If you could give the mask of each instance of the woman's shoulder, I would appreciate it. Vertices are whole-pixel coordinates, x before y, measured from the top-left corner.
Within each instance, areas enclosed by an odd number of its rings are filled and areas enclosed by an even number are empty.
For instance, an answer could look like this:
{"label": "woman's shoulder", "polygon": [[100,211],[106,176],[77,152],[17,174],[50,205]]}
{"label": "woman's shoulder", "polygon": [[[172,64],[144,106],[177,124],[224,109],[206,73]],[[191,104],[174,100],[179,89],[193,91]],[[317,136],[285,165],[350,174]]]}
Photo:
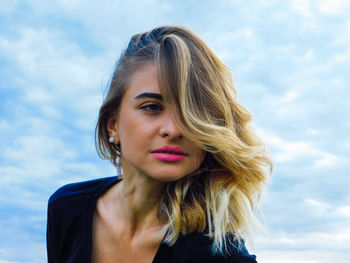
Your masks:
{"label": "woman's shoulder", "polygon": [[49,262],[87,262],[90,241],[91,235],[89,234],[91,230],[93,212],[95,207],[95,203],[98,197],[102,195],[107,189],[119,181],[121,179],[116,176],[68,184],[61,187],[52,194],[49,200],[48,209],[47,232],[47,247]]}
{"label": "woman's shoulder", "polygon": [[64,200],[76,197],[80,197],[89,196],[93,194],[101,194],[112,185],[121,179],[116,176],[108,177],[91,180],[86,181],[67,184],[63,186],[58,189],[50,196],[49,201],[49,205],[54,203],[59,200]]}

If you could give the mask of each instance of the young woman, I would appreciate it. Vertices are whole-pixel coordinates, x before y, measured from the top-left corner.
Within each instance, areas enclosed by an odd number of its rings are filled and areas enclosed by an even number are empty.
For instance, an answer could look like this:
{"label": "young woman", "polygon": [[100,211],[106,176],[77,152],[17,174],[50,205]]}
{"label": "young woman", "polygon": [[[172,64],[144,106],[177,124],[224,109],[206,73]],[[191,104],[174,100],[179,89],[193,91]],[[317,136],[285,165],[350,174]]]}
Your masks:
{"label": "young woman", "polygon": [[132,37],[128,46],[119,59],[105,100],[100,109],[96,132],[96,140],[100,155],[109,160],[120,170],[118,176],[67,185],[56,191],[49,199],[47,239],[48,259],[50,263],[79,262],[90,263],[128,262],[149,263],[165,262],[169,263],[222,262],[256,262],[254,255],[250,255],[246,249],[243,240],[254,220],[253,210],[257,202],[267,175],[266,168],[272,165],[263,145],[248,125],[251,115],[235,100],[235,91],[230,71],[198,37],[185,28],[165,26]]}

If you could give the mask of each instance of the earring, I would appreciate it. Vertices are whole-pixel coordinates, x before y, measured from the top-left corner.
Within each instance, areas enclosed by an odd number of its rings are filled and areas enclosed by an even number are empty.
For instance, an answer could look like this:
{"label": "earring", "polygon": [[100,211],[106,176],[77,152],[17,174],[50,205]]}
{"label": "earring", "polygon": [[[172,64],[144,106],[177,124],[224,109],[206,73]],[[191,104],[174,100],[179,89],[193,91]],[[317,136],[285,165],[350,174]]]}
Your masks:
{"label": "earring", "polygon": [[115,142],[115,138],[113,137],[109,137],[109,141],[110,143],[114,143]]}

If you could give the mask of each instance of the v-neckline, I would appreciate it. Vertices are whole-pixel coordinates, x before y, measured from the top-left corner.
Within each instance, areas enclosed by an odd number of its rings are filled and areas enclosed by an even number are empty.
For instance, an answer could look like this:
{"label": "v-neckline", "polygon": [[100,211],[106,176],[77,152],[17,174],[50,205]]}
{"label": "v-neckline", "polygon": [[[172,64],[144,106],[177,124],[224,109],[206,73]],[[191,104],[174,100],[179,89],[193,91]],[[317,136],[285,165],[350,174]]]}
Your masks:
{"label": "v-neckline", "polygon": [[[86,219],[85,224],[86,222],[87,244],[88,258],[88,262],[91,263],[92,257],[92,253],[93,241],[92,232],[94,212],[95,212],[98,198],[101,196],[113,186],[118,183],[123,179],[117,176],[113,181],[110,181],[106,183],[105,181],[101,183],[102,185],[98,187],[98,189],[91,195],[87,204],[86,211]],[[158,263],[162,248],[165,246],[165,239],[168,233],[168,230],[167,230],[159,246],[151,263]]]}

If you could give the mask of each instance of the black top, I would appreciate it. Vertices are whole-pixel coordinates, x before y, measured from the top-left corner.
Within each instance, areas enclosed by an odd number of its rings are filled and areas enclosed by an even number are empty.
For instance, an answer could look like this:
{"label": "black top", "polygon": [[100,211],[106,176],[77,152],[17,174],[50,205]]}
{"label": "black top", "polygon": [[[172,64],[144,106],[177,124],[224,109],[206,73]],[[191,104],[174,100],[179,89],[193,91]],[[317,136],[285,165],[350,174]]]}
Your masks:
{"label": "black top", "polygon": [[[48,263],[91,263],[92,239],[92,221],[97,199],[112,186],[122,179],[115,177],[109,177],[90,181],[65,185],[59,189],[50,197],[48,207],[47,241]],[[256,263],[255,256],[249,254],[243,243],[239,250],[233,245],[230,255],[225,257],[221,255],[214,255],[211,251],[212,240],[201,233],[192,233],[194,234],[181,235],[173,246],[169,246],[164,242],[162,242],[152,262],[153,263],[212,263],[216,262],[239,263]]]}

